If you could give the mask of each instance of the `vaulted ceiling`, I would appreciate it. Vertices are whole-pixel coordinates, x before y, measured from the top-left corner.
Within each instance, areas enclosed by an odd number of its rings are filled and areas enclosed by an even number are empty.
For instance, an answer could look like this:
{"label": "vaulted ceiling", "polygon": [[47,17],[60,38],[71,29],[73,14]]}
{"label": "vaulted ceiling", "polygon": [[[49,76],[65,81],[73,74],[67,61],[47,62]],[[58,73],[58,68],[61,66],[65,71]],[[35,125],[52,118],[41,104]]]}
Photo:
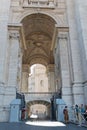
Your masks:
{"label": "vaulted ceiling", "polygon": [[48,64],[52,64],[54,63],[53,52],[51,51],[51,47],[53,35],[54,32],[55,22],[52,18],[44,14],[38,13],[37,14],[33,14],[26,17],[22,20],[22,21],[24,32],[26,44],[26,50],[24,50],[23,59],[23,64],[32,64],[39,63],[47,65]]}

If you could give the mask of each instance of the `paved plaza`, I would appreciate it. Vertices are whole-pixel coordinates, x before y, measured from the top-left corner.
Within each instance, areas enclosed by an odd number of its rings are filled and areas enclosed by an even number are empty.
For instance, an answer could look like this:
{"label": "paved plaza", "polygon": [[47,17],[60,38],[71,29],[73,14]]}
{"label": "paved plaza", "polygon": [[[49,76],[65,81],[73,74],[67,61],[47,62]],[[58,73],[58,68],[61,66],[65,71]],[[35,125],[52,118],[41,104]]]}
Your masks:
{"label": "paved plaza", "polygon": [[58,122],[41,122],[35,121],[37,122],[27,122],[13,123],[0,123],[0,130],[79,130],[77,129],[82,130],[87,130],[87,128],[85,127],[81,127],[77,125],[73,124],[70,123],[66,125],[62,123]]}

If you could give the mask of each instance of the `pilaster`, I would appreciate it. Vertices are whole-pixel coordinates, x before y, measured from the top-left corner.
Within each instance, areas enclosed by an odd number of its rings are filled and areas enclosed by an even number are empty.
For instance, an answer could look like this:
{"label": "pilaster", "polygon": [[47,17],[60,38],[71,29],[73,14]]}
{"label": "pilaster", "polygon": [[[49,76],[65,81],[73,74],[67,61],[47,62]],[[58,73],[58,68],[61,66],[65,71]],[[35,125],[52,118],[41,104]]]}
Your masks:
{"label": "pilaster", "polygon": [[65,102],[70,105],[71,104],[72,106],[72,97],[71,84],[71,80],[70,76],[71,78],[70,71],[71,71],[70,68],[69,53],[69,48],[70,50],[69,45],[69,39],[68,41],[69,38],[68,27],[67,30],[62,28],[63,29],[58,29],[58,39],[59,49],[59,53],[60,57],[59,55],[60,59],[60,69],[61,83],[62,87],[61,85],[62,89],[61,87],[62,94],[62,98],[66,101]]}
{"label": "pilaster", "polygon": [[10,52],[8,52],[9,54],[9,71],[8,82],[8,86],[15,86],[17,88],[18,87],[17,80],[18,66],[18,57],[19,47],[20,37],[19,30],[10,29],[9,32],[9,41],[10,47],[9,45],[10,49],[9,48]]}
{"label": "pilaster", "polygon": [[10,1],[11,0],[1,0],[0,3],[0,46],[1,44],[0,51],[0,86],[1,86],[3,85],[1,84],[6,85],[6,77],[7,63],[7,58],[6,60],[7,54],[7,50],[8,46],[7,35],[8,32],[7,27],[9,15]]}
{"label": "pilaster", "polygon": [[87,4],[86,0],[84,0],[84,2],[80,0],[75,1],[75,0],[74,1],[75,6],[75,10],[76,14],[75,12],[76,20],[77,27],[78,33],[79,42],[80,50],[80,54],[82,65],[82,69],[81,69],[83,72],[83,83],[84,95],[84,99],[86,105],[87,103],[87,99],[86,101],[87,97],[86,95],[87,89],[87,16],[86,18],[87,12],[86,13],[87,8]]}
{"label": "pilaster", "polygon": [[[73,88],[72,86],[73,100],[73,104],[81,104],[83,103],[84,105],[84,97],[83,90],[84,92],[83,83],[83,72],[82,63],[81,56],[80,45],[78,33],[78,27],[76,23],[77,22],[76,19],[75,5],[74,1],[75,2],[74,0],[66,0],[67,14],[68,18],[67,16],[68,20],[69,27],[70,33],[69,31],[70,41],[71,50],[72,62],[73,78],[72,82]],[[81,99],[80,101],[79,99],[80,99]],[[78,99],[79,101],[78,103]],[[80,23],[80,20],[79,21]]]}

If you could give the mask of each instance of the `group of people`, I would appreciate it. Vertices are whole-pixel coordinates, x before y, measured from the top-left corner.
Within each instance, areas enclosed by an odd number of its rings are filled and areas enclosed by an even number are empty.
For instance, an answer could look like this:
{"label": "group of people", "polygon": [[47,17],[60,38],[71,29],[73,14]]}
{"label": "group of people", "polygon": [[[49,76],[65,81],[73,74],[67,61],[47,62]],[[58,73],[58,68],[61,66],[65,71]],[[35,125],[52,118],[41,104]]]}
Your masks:
{"label": "group of people", "polygon": [[79,124],[80,127],[82,123],[83,118],[85,120],[86,120],[85,116],[87,113],[87,106],[84,106],[82,103],[80,106],[76,104],[75,107],[76,119],[76,120]]}
{"label": "group of people", "polygon": [[[76,103],[74,110],[76,118],[76,120],[79,124],[80,127],[82,123],[83,118],[85,121],[87,119],[87,106],[82,105],[84,104],[78,105]],[[64,119],[65,123],[68,123],[69,122],[69,118],[68,107],[66,105],[64,109],[63,108]],[[85,118],[86,115],[86,119]]]}

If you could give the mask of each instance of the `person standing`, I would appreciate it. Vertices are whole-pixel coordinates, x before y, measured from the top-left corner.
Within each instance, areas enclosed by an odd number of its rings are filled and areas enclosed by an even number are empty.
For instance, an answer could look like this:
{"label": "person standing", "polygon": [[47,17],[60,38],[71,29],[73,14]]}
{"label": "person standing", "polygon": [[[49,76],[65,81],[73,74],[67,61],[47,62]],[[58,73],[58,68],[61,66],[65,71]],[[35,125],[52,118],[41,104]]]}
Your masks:
{"label": "person standing", "polygon": [[64,117],[65,124],[66,123],[70,122],[69,121],[68,109],[66,105],[63,111]]}
{"label": "person standing", "polygon": [[84,114],[85,112],[85,108],[83,104],[81,104],[81,113]]}
{"label": "person standing", "polygon": [[79,121],[79,117],[78,114],[79,108],[77,104],[76,103],[75,108],[76,119],[77,123]]}
{"label": "person standing", "polygon": [[82,118],[81,111],[81,106],[79,106],[78,112],[79,124],[78,126],[81,126],[82,122]]}

